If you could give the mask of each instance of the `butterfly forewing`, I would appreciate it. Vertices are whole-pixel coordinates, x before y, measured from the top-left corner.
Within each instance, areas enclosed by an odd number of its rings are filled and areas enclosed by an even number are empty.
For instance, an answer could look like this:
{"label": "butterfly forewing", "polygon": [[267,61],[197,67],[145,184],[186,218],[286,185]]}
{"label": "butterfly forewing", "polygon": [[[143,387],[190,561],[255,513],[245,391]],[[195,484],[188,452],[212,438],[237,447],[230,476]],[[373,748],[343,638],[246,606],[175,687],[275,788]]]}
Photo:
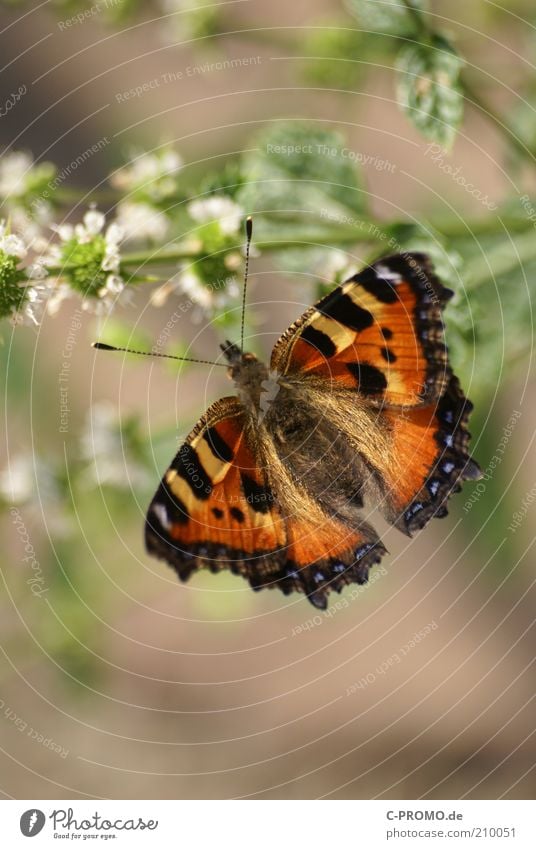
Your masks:
{"label": "butterfly forewing", "polygon": [[314,374],[352,389],[356,389],[371,402],[399,406],[413,406],[438,400],[451,374],[443,335],[442,308],[452,293],[441,284],[433,272],[427,258],[420,254],[384,258],[348,280],[322,299],[302,316],[283,336],[273,349],[271,367],[283,373],[301,373]]}

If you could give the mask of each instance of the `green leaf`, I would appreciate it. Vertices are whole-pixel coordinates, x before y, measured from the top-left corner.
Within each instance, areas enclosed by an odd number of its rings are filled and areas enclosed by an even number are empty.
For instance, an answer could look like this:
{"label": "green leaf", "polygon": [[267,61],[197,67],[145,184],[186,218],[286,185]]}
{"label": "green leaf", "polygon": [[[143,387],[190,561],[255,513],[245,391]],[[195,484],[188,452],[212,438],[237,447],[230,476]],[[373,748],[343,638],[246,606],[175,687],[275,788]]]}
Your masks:
{"label": "green leaf", "polygon": [[447,149],[451,147],[463,117],[463,95],[459,80],[459,76],[463,61],[450,44],[441,36],[434,36],[430,44],[415,43],[403,49],[397,62],[398,78],[398,89],[397,93],[399,105],[415,126],[425,137],[442,145]]}
{"label": "green leaf", "polygon": [[532,305],[536,299],[536,241],[532,229],[524,233],[500,237],[496,234],[481,236],[477,239],[456,239],[456,249],[462,257],[460,283],[456,288],[456,296],[448,306],[445,316],[447,327],[447,339],[454,368],[468,386],[471,380],[473,400],[484,399],[492,395],[501,381],[515,379],[516,372],[522,373],[522,367],[526,368],[532,330]]}
{"label": "green leaf", "polygon": [[234,160],[229,162],[220,169],[203,175],[199,185],[198,194],[200,197],[206,194],[218,194],[222,193],[234,200],[244,182],[244,177],[241,164]]}
{"label": "green leaf", "polygon": [[300,121],[280,123],[258,137],[256,149],[245,156],[243,169],[248,181],[238,193],[237,199],[244,209],[261,216],[269,216],[275,213],[286,213],[288,217],[302,221],[304,228],[319,221],[333,220],[343,223],[364,209],[365,197],[355,164],[357,153],[347,147],[342,136],[335,132],[322,129],[315,124]]}
{"label": "green leaf", "polygon": [[372,52],[377,41],[356,29],[350,28],[342,23],[338,25],[332,20],[321,20],[316,22],[314,27],[306,32],[303,47],[303,55],[308,57],[303,67],[302,76],[309,83],[326,87],[354,90],[358,88],[366,62],[363,63],[364,58]]}
{"label": "green leaf", "polygon": [[[412,13],[403,0],[345,0],[345,4],[348,10],[359,22],[365,28],[382,33],[400,36],[406,36],[414,34],[419,30],[417,15]],[[428,0],[411,0],[411,4],[417,13],[428,10]]]}

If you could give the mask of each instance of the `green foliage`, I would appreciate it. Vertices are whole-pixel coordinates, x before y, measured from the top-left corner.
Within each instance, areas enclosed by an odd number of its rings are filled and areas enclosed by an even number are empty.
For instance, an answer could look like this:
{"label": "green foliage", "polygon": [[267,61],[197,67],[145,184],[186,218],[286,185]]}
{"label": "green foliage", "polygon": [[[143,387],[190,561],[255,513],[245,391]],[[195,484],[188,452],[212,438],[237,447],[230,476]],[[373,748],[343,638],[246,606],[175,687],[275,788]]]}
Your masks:
{"label": "green foliage", "polygon": [[372,46],[370,41],[364,34],[353,28],[349,28],[346,21],[341,21],[339,26],[332,19],[318,21],[313,29],[305,33],[304,54],[311,58],[306,61],[303,72],[304,79],[311,84],[352,90],[357,87],[363,75],[363,67],[361,63],[365,57],[370,55]]}
{"label": "green foliage", "polygon": [[398,77],[398,102],[418,130],[427,138],[440,144],[447,149],[451,147],[462,120],[464,99],[459,79],[463,62],[454,49],[445,39],[436,35],[429,44],[412,44],[403,49],[397,63]]}
{"label": "green foliage", "polygon": [[20,284],[27,277],[23,270],[18,268],[19,259],[15,256],[9,255],[0,249],[0,318],[10,317],[21,310],[27,297],[25,289]]}
{"label": "green foliage", "polygon": [[344,220],[349,214],[355,214],[364,208],[364,196],[358,171],[353,165],[343,138],[338,133],[325,130],[314,124],[300,121],[288,122],[276,124],[257,138],[255,151],[246,155],[243,166],[247,182],[238,194],[238,200],[248,212],[269,216],[277,212],[293,217],[304,215],[307,219],[320,217],[332,217]]}
{"label": "green foliage", "polygon": [[210,0],[193,0],[185,5],[184,12],[179,17],[177,24],[178,35],[183,38],[200,39],[215,35],[223,31],[221,17],[221,11],[218,5],[210,2]]}
{"label": "green foliage", "polygon": [[237,196],[243,186],[245,181],[245,177],[241,162],[237,159],[226,163],[220,170],[202,174],[198,190],[200,195],[209,195],[222,193],[234,200]]}
{"label": "green foliage", "polygon": [[399,36],[413,36],[419,27],[409,5],[418,11],[426,10],[428,6],[427,0],[408,0],[408,4],[402,0],[345,0],[345,4],[350,13],[355,16],[362,27],[376,32]]}
{"label": "green foliage", "polygon": [[106,285],[107,272],[102,270],[102,265],[105,255],[105,241],[103,236],[97,235],[89,243],[79,243],[76,238],[68,239],[63,248],[63,264],[65,276],[72,287],[83,295],[96,296],[100,289]]}

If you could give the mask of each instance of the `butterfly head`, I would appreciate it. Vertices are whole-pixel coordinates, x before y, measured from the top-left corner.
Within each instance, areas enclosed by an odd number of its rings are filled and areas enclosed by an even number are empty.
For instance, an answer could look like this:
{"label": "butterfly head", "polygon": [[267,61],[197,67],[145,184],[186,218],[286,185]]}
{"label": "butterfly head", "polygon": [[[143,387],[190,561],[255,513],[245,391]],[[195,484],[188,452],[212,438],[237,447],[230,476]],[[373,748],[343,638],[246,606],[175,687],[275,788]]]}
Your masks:
{"label": "butterfly head", "polygon": [[268,371],[266,367],[252,352],[242,352],[239,346],[229,341],[225,343],[220,346],[229,365],[228,370],[228,376],[235,384],[244,402],[251,401],[255,407],[259,407],[262,384],[268,377]]}
{"label": "butterfly head", "polygon": [[225,357],[229,364],[230,369],[239,365],[242,361],[244,355],[239,346],[227,339],[226,342],[220,345]]}

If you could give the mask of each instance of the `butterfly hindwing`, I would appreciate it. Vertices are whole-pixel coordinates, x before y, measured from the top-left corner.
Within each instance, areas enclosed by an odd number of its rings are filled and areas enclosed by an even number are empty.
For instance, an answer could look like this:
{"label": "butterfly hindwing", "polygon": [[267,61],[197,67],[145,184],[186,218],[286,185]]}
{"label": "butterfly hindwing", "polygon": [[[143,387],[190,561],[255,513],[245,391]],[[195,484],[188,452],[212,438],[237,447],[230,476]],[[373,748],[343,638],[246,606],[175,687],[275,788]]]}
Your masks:
{"label": "butterfly hindwing", "polygon": [[480,469],[468,454],[469,433],[466,426],[473,406],[464,396],[457,378],[451,375],[449,383],[437,404],[407,410],[403,416],[397,415],[391,410],[386,410],[385,414],[390,424],[393,441],[393,461],[384,473],[386,486],[384,506],[384,513],[400,530],[409,535],[425,526],[431,518],[444,516],[447,512],[446,502],[452,493],[459,491],[464,480],[478,480],[481,476]]}

